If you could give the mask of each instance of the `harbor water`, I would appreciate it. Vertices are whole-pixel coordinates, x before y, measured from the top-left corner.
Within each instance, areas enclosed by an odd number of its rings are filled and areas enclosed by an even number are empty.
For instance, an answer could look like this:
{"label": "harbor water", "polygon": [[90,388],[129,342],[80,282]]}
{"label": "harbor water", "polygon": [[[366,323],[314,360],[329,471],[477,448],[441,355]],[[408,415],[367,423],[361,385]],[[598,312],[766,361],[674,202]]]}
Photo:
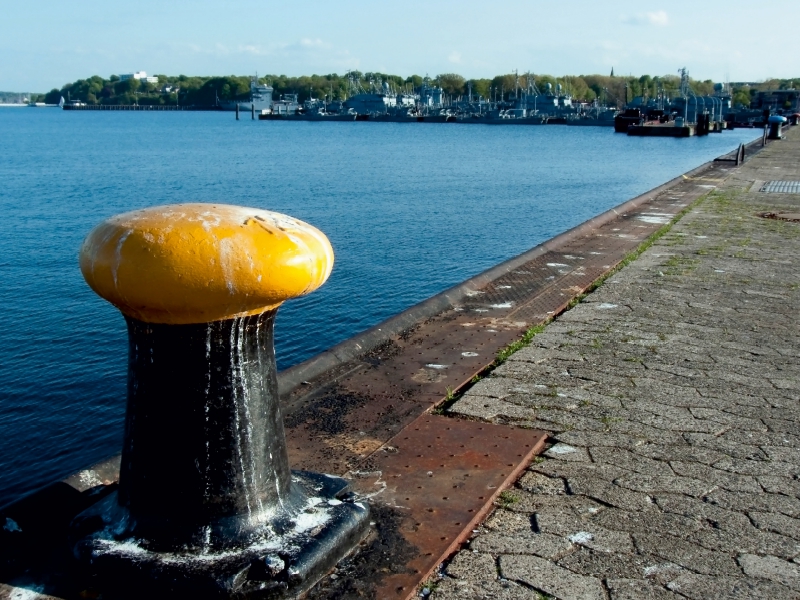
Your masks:
{"label": "harbor water", "polygon": [[114,214],[152,205],[196,201],[246,205],[286,213],[315,225],[330,237],[337,260],[328,283],[310,296],[289,302],[281,308],[275,326],[279,369],[291,366],[453,285],[760,135],[751,129],[686,139],[633,138],[614,133],[611,127],[524,126],[510,127],[346,122],[332,123],[235,121],[232,113],[66,112],[54,109],[0,110],[0,440],[0,506],[120,450],[125,402],[127,351],[125,323],[119,312],[96,296],[83,282],[76,260],[82,238],[99,221]]}

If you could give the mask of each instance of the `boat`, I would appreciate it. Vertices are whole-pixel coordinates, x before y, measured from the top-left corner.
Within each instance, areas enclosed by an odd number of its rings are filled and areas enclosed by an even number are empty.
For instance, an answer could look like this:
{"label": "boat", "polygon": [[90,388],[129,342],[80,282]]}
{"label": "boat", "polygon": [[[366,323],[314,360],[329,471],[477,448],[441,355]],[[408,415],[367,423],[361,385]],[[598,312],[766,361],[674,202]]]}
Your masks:
{"label": "boat", "polygon": [[270,85],[259,83],[257,77],[252,77],[250,83],[250,98],[245,100],[218,101],[217,105],[221,110],[230,111],[235,111],[238,105],[239,111],[248,111],[254,108],[259,112],[272,107],[273,101],[272,97],[273,89]]}

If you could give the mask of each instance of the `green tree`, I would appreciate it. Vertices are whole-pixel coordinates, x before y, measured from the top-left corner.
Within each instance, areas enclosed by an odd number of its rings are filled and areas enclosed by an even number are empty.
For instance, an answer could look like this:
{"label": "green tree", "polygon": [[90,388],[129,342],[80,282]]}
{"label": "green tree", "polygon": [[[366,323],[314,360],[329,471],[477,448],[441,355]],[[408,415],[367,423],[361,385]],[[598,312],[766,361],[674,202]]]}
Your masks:
{"label": "green tree", "polygon": [[44,102],[50,104],[59,104],[61,97],[61,91],[55,88],[54,88],[44,96]]}
{"label": "green tree", "polygon": [[732,103],[734,107],[742,106],[746,108],[750,108],[751,98],[749,88],[738,88],[733,94],[732,99]]}
{"label": "green tree", "polygon": [[439,74],[436,79],[436,83],[441,87],[445,93],[454,96],[463,95],[465,91],[465,86],[466,80],[460,75],[452,73]]}
{"label": "green tree", "polygon": [[422,76],[416,75],[412,75],[407,77],[405,81],[411,85],[415,89],[421,87],[423,80]]}
{"label": "green tree", "polygon": [[485,99],[488,99],[490,94],[490,89],[492,82],[490,79],[471,79],[470,82],[472,85],[473,96],[479,96]]}

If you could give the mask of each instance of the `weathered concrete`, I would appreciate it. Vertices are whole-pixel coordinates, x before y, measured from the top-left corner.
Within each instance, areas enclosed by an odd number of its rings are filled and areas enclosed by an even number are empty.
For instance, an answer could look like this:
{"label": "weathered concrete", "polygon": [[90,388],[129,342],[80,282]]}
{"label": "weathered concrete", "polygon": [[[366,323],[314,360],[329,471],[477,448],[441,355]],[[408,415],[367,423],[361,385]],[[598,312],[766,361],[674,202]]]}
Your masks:
{"label": "weathered concrete", "polygon": [[784,141],[774,143],[723,179],[704,181],[710,194],[647,251],[553,323],[450,407],[453,414],[552,431],[552,447],[530,468],[466,547],[446,568],[434,598],[533,597],[536,591],[561,599],[800,598],[800,224],[758,217],[760,212],[798,212],[800,195],[758,193],[765,180],[800,180],[800,128],[793,128]]}

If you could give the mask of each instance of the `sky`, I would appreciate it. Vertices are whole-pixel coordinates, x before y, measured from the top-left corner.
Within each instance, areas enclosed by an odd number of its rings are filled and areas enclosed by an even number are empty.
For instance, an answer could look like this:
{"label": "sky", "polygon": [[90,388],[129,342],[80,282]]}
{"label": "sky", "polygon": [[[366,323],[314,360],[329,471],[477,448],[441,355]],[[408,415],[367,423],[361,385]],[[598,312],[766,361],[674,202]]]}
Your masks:
{"label": "sky", "polygon": [[404,75],[458,73],[468,78],[491,77],[516,70],[558,76],[598,73],[666,75],[685,67],[694,79],[742,81],[800,77],[800,64],[796,59],[796,0],[764,0],[739,8],[739,2],[673,0],[663,4],[606,1],[458,0],[404,0],[400,2],[348,0],[258,1],[144,0],[128,3],[103,0],[15,2],[5,0],[0,7],[0,91],[43,92],[80,78],[143,71],[152,74],[221,75],[343,73],[350,69]]}

